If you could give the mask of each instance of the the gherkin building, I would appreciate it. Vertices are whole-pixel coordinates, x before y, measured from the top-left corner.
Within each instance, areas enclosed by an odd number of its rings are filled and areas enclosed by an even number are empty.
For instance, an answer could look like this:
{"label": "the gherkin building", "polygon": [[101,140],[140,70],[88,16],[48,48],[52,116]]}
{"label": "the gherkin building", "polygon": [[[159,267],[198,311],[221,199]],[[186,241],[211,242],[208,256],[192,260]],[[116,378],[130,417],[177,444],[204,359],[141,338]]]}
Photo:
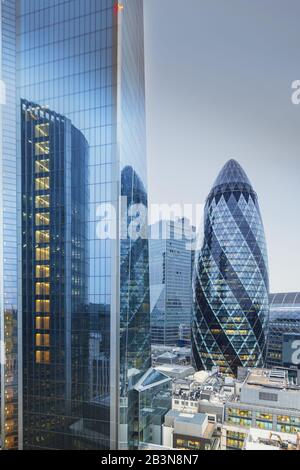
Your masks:
{"label": "the gherkin building", "polygon": [[264,365],[266,350],[266,342],[269,307],[268,295],[269,289],[267,252],[263,225],[260,213],[257,196],[245,172],[235,160],[229,160],[222,169],[206,201],[204,220],[204,237],[201,249],[196,257],[193,282],[194,303],[192,329],[192,343],[194,364],[198,370],[205,369],[209,370],[214,366],[219,366],[222,372],[236,375],[237,367],[259,367]]}

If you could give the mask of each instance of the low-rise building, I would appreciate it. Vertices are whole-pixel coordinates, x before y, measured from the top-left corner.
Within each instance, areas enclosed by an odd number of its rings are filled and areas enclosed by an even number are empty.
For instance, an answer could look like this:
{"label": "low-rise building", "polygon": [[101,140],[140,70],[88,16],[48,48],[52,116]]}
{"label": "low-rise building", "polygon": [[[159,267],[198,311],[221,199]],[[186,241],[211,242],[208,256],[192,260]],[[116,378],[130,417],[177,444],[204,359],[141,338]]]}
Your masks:
{"label": "low-rise building", "polygon": [[163,447],[172,447],[173,449],[194,450],[216,450],[219,448],[220,440],[217,431],[216,424],[209,422],[208,415],[201,413],[183,413],[177,410],[170,410],[165,416],[165,421],[163,427]]}
{"label": "low-rise building", "polygon": [[280,370],[252,369],[246,370],[246,377],[240,388],[240,393],[234,397],[234,399],[227,402],[225,406],[225,420],[222,427],[221,450],[227,450],[242,449],[251,429],[252,428],[265,430],[274,433],[281,433],[297,435],[300,431],[300,387],[294,385],[289,382],[288,375],[288,371]]}

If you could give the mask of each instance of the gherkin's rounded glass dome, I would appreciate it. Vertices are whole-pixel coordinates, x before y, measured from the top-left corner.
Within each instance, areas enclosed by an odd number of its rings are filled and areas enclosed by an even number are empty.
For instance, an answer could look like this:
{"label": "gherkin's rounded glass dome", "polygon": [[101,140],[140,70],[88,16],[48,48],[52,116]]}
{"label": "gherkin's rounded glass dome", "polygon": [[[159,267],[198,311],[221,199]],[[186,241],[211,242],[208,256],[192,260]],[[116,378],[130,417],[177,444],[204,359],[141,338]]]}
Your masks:
{"label": "gherkin's rounded glass dome", "polygon": [[220,172],[206,201],[205,212],[203,245],[196,258],[193,283],[194,300],[192,334],[192,342],[194,363],[197,369],[210,369],[214,366],[219,366],[222,372],[236,374],[238,367],[258,367],[264,365],[266,350],[266,334],[269,311],[269,303],[268,299],[269,289],[267,252],[264,231],[257,196],[244,170],[235,160],[229,160]]}

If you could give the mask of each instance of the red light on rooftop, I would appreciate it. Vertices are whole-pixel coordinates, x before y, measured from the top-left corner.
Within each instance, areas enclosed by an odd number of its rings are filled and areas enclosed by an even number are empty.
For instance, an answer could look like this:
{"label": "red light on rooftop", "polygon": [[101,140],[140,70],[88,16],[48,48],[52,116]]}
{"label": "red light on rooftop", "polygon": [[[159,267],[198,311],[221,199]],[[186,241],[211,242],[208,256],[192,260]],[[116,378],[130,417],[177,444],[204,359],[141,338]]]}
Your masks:
{"label": "red light on rooftop", "polygon": [[114,14],[117,16],[119,12],[123,11],[124,10],[124,6],[123,4],[118,2],[118,3],[115,4],[113,8],[114,10]]}

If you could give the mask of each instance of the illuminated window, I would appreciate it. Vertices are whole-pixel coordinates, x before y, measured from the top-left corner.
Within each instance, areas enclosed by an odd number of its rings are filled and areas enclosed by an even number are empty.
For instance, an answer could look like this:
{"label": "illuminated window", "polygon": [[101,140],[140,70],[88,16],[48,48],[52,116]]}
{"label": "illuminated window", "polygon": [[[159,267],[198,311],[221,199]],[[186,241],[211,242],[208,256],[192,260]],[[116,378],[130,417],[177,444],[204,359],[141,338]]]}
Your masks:
{"label": "illuminated window", "polygon": [[36,334],[36,343],[35,341],[36,346],[49,346],[50,344],[50,335],[48,334],[38,334],[40,333]]}
{"label": "illuminated window", "polygon": [[49,153],[49,143],[48,141],[46,142],[39,142],[35,143],[35,155],[37,156],[44,155],[48,155]]}
{"label": "illuminated window", "polygon": [[49,208],[50,206],[50,196],[48,195],[43,195],[41,196],[36,196],[35,199],[35,207],[38,208]]}
{"label": "illuminated window", "polygon": [[46,124],[39,124],[35,126],[35,137],[39,138],[40,137],[48,137],[49,135],[49,123],[44,123]]}
{"label": "illuminated window", "polygon": [[44,177],[40,178],[36,178],[35,181],[35,190],[48,190],[50,186],[50,178],[48,177]]}
{"label": "illuminated window", "polygon": [[13,420],[6,420],[5,423],[5,429],[6,433],[12,433],[14,431],[15,425],[15,421]]}
{"label": "illuminated window", "polygon": [[50,247],[44,247],[42,248],[36,248],[36,260],[39,261],[48,261],[50,258]]}
{"label": "illuminated window", "polygon": [[50,300],[36,300],[36,312],[39,313],[50,313]]}
{"label": "illuminated window", "polygon": [[16,443],[16,439],[15,436],[9,436],[5,438],[5,447],[6,449],[10,449],[14,447],[15,447]]}
{"label": "illuminated window", "polygon": [[50,232],[47,230],[37,230],[35,234],[36,243],[49,243],[50,241]]}
{"label": "illuminated window", "polygon": [[50,362],[50,352],[48,351],[36,351],[36,363],[41,364],[46,364]]}
{"label": "illuminated window", "polygon": [[35,217],[35,222],[37,226],[44,225],[49,225],[50,221],[50,214],[48,213],[37,213]]}
{"label": "illuminated window", "polygon": [[42,173],[46,173],[50,171],[50,160],[48,159],[46,160],[37,160],[35,163],[35,173],[37,174]]}
{"label": "illuminated window", "polygon": [[5,407],[5,414],[7,418],[10,417],[12,417],[14,413],[14,408],[15,408],[13,404],[6,404]]}
{"label": "illuminated window", "polygon": [[36,278],[48,278],[50,275],[50,268],[49,266],[41,265],[37,265],[36,268]]}
{"label": "illuminated window", "polygon": [[36,284],[36,295],[49,295],[50,291],[50,283],[43,282],[39,282],[37,283]]}
{"label": "illuminated window", "polygon": [[42,317],[38,316],[40,317],[36,317],[36,329],[39,330],[49,330],[50,328],[50,317]]}

